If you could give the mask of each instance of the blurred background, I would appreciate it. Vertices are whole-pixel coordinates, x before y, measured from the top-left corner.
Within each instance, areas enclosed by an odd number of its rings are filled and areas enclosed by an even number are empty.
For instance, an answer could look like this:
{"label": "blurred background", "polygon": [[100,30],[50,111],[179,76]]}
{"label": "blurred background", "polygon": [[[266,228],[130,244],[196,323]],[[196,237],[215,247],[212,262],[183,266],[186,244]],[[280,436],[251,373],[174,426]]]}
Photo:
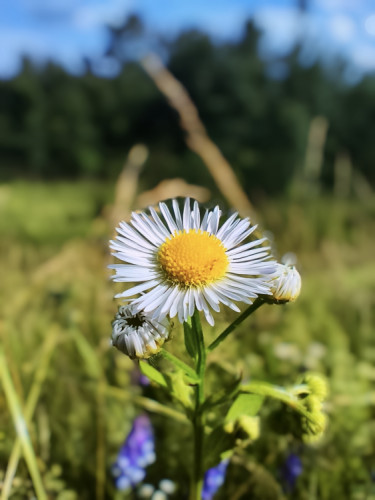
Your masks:
{"label": "blurred background", "polygon": [[[172,0],[16,0],[0,5],[0,333],[12,390],[20,402],[29,427],[35,462],[49,499],[137,499],[140,493],[116,491],[110,469],[135,417],[147,409],[157,432],[157,461],[149,468],[147,481],[155,485],[163,478],[173,479],[179,487],[173,498],[185,498],[189,467],[181,426],[149,403],[155,394],[153,387],[140,388],[133,363],[109,346],[110,324],[116,309],[106,267],[110,260],[107,242],[116,223],[134,210],[165,198],[190,195],[211,206],[215,203],[251,216],[270,237],[277,258],[290,251],[296,254],[303,281],[302,295],[295,305],[261,309],[212,360],[212,370],[264,379],[277,384],[292,384],[301,372],[309,369],[327,375],[332,390],[327,409],[331,421],[326,436],[318,446],[301,445],[284,426],[275,426],[272,404],[262,411],[262,435],[229,466],[227,481],[216,498],[244,499],[375,500],[375,338],[373,333],[375,292],[375,204],[373,195],[375,182],[375,3],[371,0],[193,0],[183,3]],[[0,391],[0,472],[1,500],[34,498],[29,464],[19,457],[9,400]],[[234,317],[226,310],[206,335],[214,336]],[[169,348],[179,354],[181,335],[177,328]],[[289,463],[292,455],[301,463],[298,474]]]}

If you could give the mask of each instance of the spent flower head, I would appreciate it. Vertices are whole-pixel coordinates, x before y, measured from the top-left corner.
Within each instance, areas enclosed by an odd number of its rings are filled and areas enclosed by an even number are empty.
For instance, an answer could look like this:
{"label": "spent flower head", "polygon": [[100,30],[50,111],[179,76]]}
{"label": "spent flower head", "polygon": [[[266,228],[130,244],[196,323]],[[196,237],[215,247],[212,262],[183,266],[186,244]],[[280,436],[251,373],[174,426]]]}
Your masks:
{"label": "spent flower head", "polygon": [[131,358],[147,358],[159,351],[162,345],[169,335],[169,331],[167,321],[159,322],[150,318],[141,312],[136,312],[131,304],[124,306],[120,306],[112,324],[112,345]]}
{"label": "spent flower head", "polygon": [[157,321],[161,321],[167,316],[172,318],[177,315],[180,322],[185,322],[196,310],[203,311],[208,322],[213,326],[214,320],[210,310],[219,311],[221,303],[239,312],[235,301],[251,304],[258,295],[269,294],[271,286],[269,278],[275,271],[275,264],[271,259],[269,247],[264,247],[265,238],[247,241],[257,226],[251,226],[249,219],[240,219],[236,213],[231,216],[220,226],[221,211],[217,205],[212,211],[206,210],[203,215],[196,200],[192,207],[188,197],[181,212],[177,200],[172,200],[173,215],[165,203],[159,203],[160,215],[151,206],[148,213],[133,213],[129,223],[121,222],[117,230],[118,236],[111,243],[112,254],[125,263],[110,265],[116,272],[113,281],[139,283],[116,296],[131,302],[136,312],[144,311]]}

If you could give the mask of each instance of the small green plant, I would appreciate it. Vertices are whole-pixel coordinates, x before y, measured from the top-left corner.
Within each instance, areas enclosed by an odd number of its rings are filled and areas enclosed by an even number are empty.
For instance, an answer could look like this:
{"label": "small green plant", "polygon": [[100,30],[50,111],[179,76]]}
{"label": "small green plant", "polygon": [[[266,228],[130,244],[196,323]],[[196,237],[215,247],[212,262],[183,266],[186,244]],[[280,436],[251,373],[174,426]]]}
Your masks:
{"label": "small green plant", "polygon": [[[116,271],[113,280],[135,285],[115,295],[128,303],[121,306],[113,322],[112,344],[132,359],[140,359],[141,372],[170,396],[192,425],[192,443],[190,499],[210,498],[203,488],[205,473],[228,461],[236,451],[259,436],[259,412],[266,397],[281,401],[292,412],[291,419],[294,434],[306,442],[317,440],[326,428],[326,417],[321,407],[327,393],[327,383],[320,376],[307,374],[294,385],[286,388],[255,380],[244,382],[239,375],[233,381],[212,384],[207,375],[207,358],[247,318],[265,303],[280,304],[296,300],[301,290],[301,277],[293,265],[277,263],[272,257],[266,238],[253,238],[255,227],[246,219],[239,219],[236,212],[220,225],[221,212],[219,207],[201,212],[198,203],[186,199],[182,211],[176,200],[172,201],[170,210],[165,202],[159,204],[159,214],[151,207],[149,213],[133,213],[130,223],[120,223],[117,238],[111,242],[112,253],[123,263],[110,265]],[[201,311],[209,325],[215,325],[212,311],[219,312],[221,303],[239,313],[235,320],[207,345],[200,317]],[[164,343],[168,338],[174,316],[183,326],[187,362],[164,348]],[[242,313],[235,302],[245,302],[249,306]],[[129,486],[135,484],[127,478],[125,469],[122,484]],[[160,356],[169,362],[166,366],[157,362]]]}

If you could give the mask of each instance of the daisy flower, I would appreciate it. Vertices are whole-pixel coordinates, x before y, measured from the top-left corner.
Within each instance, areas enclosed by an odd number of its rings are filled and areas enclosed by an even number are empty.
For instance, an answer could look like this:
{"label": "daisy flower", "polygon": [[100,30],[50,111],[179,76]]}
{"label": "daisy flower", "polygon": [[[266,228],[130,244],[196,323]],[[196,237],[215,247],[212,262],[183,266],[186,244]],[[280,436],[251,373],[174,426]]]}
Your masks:
{"label": "daisy flower", "polygon": [[181,324],[193,315],[195,309],[203,311],[208,322],[213,326],[214,320],[210,310],[220,311],[220,303],[240,312],[234,300],[249,304],[259,295],[270,294],[270,276],[275,270],[275,264],[270,258],[269,247],[260,246],[267,238],[251,241],[247,240],[257,226],[251,226],[249,219],[239,219],[237,212],[220,225],[221,211],[217,205],[212,211],[206,210],[202,218],[198,203],[195,201],[191,209],[190,198],[186,198],[182,213],[176,200],[172,200],[172,214],[165,203],[159,203],[160,215],[151,206],[148,213],[132,213],[130,223],[121,222],[117,229],[118,235],[110,246],[113,251],[113,255],[125,263],[108,266],[116,271],[113,281],[139,283],[116,296],[131,302],[135,311],[143,311],[159,322],[168,315],[171,319],[177,315]]}
{"label": "daisy flower", "polygon": [[159,351],[161,346],[168,337],[169,333],[167,326],[167,322],[159,323],[140,312],[135,311],[132,305],[120,306],[118,311],[112,324],[112,345],[131,358],[147,358]]}

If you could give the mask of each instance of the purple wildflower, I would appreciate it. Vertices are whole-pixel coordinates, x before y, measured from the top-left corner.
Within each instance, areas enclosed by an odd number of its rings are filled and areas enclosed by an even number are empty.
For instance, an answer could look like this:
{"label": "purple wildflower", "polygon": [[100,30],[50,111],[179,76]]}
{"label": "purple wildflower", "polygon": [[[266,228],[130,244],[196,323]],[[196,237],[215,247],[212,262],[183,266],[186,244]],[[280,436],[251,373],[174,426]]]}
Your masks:
{"label": "purple wildflower", "polygon": [[282,469],[282,475],[284,480],[285,486],[286,491],[291,491],[294,489],[297,479],[301,474],[303,470],[303,466],[301,460],[297,454],[291,453],[286,459]]}
{"label": "purple wildflower", "polygon": [[146,474],[145,468],[156,460],[154,448],[154,438],[152,426],[150,420],[147,415],[141,415],[134,420],[132,428],[119,452],[116,463],[112,466],[112,472],[115,478],[116,486],[118,490],[125,490],[136,485],[143,480]]}
{"label": "purple wildflower", "polygon": [[202,494],[202,500],[212,500],[214,496],[218,490],[223,484],[225,480],[226,470],[230,460],[224,460],[216,466],[207,470],[205,474],[204,479]]}

